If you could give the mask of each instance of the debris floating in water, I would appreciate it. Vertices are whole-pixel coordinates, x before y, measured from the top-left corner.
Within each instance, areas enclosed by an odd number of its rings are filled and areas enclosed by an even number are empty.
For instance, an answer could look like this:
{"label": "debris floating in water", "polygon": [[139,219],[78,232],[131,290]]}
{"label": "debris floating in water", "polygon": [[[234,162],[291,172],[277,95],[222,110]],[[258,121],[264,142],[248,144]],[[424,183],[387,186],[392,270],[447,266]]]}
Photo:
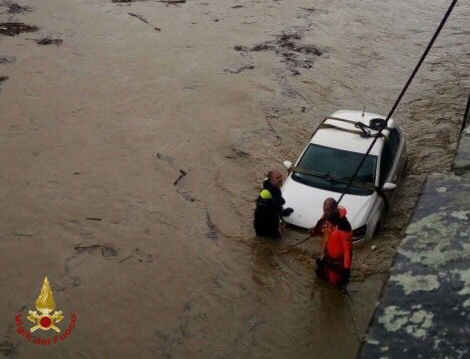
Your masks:
{"label": "debris floating in water", "polygon": [[40,45],[48,45],[53,44],[57,46],[61,45],[63,42],[63,40],[61,39],[55,39],[48,37],[44,38],[35,40],[36,43]]}
{"label": "debris floating in water", "polygon": [[111,245],[101,244],[92,244],[90,245],[75,245],[74,248],[78,253],[80,253],[84,252],[91,253],[96,250],[101,249],[101,253],[103,257],[114,257],[116,256],[118,251],[115,247]]}
{"label": "debris floating in water", "polygon": [[143,16],[138,14],[132,13],[129,12],[128,14],[133,17],[134,17],[147,24],[149,24],[149,23]]}
{"label": "debris floating in water", "polygon": [[39,30],[40,29],[36,26],[31,26],[23,23],[17,22],[9,22],[5,23],[0,23],[0,34],[8,36],[14,36],[19,34],[23,32],[34,32]]}
{"label": "debris floating in water", "polygon": [[160,160],[164,161],[171,165],[173,165],[174,161],[174,159],[173,157],[167,156],[158,152],[156,153],[156,157]]}
{"label": "debris floating in water", "polygon": [[158,2],[169,4],[175,4],[186,3],[186,0],[158,0]]}
{"label": "debris floating in water", "polygon": [[31,237],[35,235],[31,233],[15,233],[17,232],[13,233],[13,236],[22,236]]}
{"label": "debris floating in water", "polygon": [[[134,17],[147,24],[152,26],[148,21],[146,18],[139,14],[129,12],[128,14],[133,17]],[[161,31],[161,28],[157,27],[152,27],[157,31]]]}
{"label": "debris floating in water", "polygon": [[175,179],[174,185],[176,186],[178,183],[183,177],[187,175],[187,172],[181,169],[179,170],[180,172],[180,174],[178,178],[177,179],[176,181]]}
{"label": "debris floating in water", "polygon": [[[7,81],[9,77],[7,76],[0,76],[0,87],[2,84],[2,83],[6,81],[6,79]],[[0,93],[1,91],[1,87],[0,88]]]}
{"label": "debris floating in water", "polygon": [[[186,0],[158,0],[158,2],[169,4],[175,4],[186,3]],[[144,1],[142,0],[112,0],[113,3],[130,3],[140,1]]]}
{"label": "debris floating in water", "polygon": [[8,7],[7,13],[14,13],[18,14],[19,13],[23,13],[28,12],[32,10],[31,7],[26,6],[22,6],[18,4],[14,3],[7,2],[3,2],[0,6],[4,6]]}
{"label": "debris floating in water", "polygon": [[228,68],[224,69],[224,72],[227,73],[233,74],[237,74],[245,70],[250,70],[256,68],[252,65],[243,65],[236,68],[232,68],[234,69]]}
{"label": "debris floating in water", "polygon": [[10,64],[15,62],[16,61],[16,57],[12,56],[0,56],[0,64]]}
{"label": "debris floating in water", "polygon": [[234,46],[234,50],[241,52],[245,52],[249,51],[253,52],[272,51],[282,58],[281,62],[284,62],[293,75],[299,75],[300,73],[297,68],[311,69],[316,58],[321,56],[324,54],[324,50],[315,45],[302,43],[303,31],[295,31],[293,32],[284,32],[278,35],[275,35],[273,40],[257,44],[250,48],[239,45]]}

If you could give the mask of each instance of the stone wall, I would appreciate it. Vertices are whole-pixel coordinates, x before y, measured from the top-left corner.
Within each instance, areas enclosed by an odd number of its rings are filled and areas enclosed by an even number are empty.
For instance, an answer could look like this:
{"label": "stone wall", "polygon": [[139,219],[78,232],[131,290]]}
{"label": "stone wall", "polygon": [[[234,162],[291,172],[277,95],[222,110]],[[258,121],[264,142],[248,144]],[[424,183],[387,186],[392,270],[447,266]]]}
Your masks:
{"label": "stone wall", "polygon": [[466,127],[462,134],[451,174],[434,174],[429,177],[420,196],[405,237],[398,249],[389,280],[386,284],[358,356],[364,358],[470,358],[470,179],[470,127]]}

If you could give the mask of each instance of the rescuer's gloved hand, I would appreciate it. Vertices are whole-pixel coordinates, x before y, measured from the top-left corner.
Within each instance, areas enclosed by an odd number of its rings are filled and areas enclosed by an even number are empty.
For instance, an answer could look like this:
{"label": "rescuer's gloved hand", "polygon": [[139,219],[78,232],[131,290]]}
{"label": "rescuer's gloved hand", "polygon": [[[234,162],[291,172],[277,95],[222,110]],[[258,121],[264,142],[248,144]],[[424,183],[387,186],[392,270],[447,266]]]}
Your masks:
{"label": "rescuer's gloved hand", "polygon": [[290,208],[285,208],[282,213],[282,216],[285,217],[290,216],[294,211],[294,209],[289,207]]}

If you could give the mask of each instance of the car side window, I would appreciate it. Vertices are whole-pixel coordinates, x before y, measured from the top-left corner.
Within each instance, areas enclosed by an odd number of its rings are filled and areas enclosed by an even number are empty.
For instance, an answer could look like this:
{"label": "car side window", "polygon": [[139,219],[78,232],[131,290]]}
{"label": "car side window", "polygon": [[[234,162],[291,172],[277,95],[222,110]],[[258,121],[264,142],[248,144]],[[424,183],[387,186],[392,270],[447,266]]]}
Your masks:
{"label": "car side window", "polygon": [[394,159],[394,154],[392,150],[391,141],[386,141],[384,145],[384,146],[381,157],[380,178],[380,185],[383,185],[385,183],[388,176],[393,165]]}

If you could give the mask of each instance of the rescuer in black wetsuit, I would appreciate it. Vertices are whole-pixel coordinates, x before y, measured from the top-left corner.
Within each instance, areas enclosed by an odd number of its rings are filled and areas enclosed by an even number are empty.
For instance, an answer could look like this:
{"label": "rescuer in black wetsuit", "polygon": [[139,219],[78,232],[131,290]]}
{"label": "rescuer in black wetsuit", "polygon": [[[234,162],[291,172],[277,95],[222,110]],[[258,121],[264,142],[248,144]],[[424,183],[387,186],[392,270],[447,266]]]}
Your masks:
{"label": "rescuer in black wetsuit", "polygon": [[290,208],[282,209],[285,202],[280,189],[283,183],[283,174],[278,170],[271,170],[268,174],[268,179],[263,182],[263,189],[260,193],[256,202],[256,208],[254,218],[254,226],[257,236],[264,236],[271,237],[276,239],[281,237],[281,217],[290,215],[294,210]]}

